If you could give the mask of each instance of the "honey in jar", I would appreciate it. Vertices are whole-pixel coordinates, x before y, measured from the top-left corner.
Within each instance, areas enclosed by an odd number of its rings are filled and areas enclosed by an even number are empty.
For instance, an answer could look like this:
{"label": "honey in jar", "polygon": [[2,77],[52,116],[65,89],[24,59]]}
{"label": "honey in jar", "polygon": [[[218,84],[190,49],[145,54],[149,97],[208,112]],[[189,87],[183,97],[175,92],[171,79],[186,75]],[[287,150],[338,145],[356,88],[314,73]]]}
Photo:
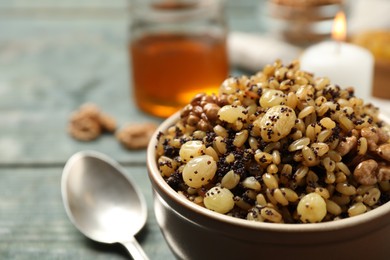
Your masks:
{"label": "honey in jar", "polygon": [[228,74],[228,65],[225,40],[216,38],[210,35],[192,35],[161,34],[159,35],[149,35],[132,42],[130,46],[133,64],[133,76],[135,91],[135,99],[139,107],[143,110],[155,115],[165,117],[176,111],[189,102],[192,97],[198,93],[204,92],[209,94],[216,93],[219,86],[223,80]]}
{"label": "honey in jar", "polygon": [[154,3],[147,14],[139,16],[132,28],[131,40],[129,44],[130,59],[132,64],[133,91],[136,104],[142,110],[153,115],[161,117],[168,117],[186,104],[198,93],[216,93],[221,83],[228,75],[229,70],[226,46],[226,31],[220,6],[216,4],[220,1],[194,1],[191,5],[191,1],[169,1],[169,5],[158,5]]}

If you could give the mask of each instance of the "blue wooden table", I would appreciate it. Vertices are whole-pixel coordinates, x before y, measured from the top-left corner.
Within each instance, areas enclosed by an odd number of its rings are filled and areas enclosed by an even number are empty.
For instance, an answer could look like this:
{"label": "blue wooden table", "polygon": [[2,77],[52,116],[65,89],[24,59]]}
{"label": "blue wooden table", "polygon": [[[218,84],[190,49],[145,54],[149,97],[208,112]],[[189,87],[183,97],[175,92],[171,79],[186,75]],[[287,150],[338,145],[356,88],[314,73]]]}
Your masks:
{"label": "blue wooden table", "polygon": [[[104,136],[93,142],[76,142],[65,132],[69,114],[86,101],[96,103],[101,109],[115,117],[120,125],[131,122],[160,121],[137,110],[131,95],[131,78],[126,45],[127,25],[126,0],[116,0],[60,1],[56,0],[18,1],[0,0],[0,259],[129,259],[128,253],[120,246],[100,244],[87,239],[72,226],[65,213],[60,195],[60,180],[63,167],[67,159],[77,151],[91,149],[108,154],[125,166],[128,175],[136,179],[148,202],[148,219],[146,227],[137,237],[151,259],[174,259],[156,224],[152,207],[151,190],[145,167],[145,151],[130,151],[123,149],[112,136]],[[260,32],[265,29],[259,17],[259,8],[264,2],[259,0],[231,0],[226,2],[230,30]]]}

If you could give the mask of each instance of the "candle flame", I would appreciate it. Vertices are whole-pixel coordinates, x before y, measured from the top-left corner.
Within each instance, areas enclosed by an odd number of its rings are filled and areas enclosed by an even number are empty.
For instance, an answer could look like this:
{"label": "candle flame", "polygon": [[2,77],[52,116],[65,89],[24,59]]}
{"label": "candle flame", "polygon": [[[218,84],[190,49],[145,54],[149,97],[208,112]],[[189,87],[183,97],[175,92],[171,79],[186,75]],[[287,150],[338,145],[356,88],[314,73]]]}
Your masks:
{"label": "candle flame", "polygon": [[345,41],[346,39],[346,18],[344,12],[340,11],[336,14],[334,21],[332,31],[332,38],[338,41]]}

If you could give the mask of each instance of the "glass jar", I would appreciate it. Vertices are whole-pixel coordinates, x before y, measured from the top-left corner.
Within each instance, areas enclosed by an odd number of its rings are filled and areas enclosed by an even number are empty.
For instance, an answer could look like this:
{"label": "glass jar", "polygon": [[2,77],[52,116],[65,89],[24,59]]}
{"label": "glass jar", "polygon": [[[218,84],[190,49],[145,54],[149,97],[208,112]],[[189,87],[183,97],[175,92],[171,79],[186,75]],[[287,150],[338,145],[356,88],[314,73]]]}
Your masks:
{"label": "glass jar", "polygon": [[315,43],[330,39],[334,17],[343,7],[346,1],[342,0],[268,0],[266,7],[266,20],[268,23],[269,33],[274,37],[295,45],[305,47]]}
{"label": "glass jar", "polygon": [[221,83],[228,75],[229,70],[226,43],[227,29],[224,12],[224,2],[219,0],[132,0],[130,8],[131,19],[129,49],[132,73],[134,98],[136,103],[141,110],[159,117],[168,117],[186,104],[198,93],[205,93],[210,94],[217,91]]}

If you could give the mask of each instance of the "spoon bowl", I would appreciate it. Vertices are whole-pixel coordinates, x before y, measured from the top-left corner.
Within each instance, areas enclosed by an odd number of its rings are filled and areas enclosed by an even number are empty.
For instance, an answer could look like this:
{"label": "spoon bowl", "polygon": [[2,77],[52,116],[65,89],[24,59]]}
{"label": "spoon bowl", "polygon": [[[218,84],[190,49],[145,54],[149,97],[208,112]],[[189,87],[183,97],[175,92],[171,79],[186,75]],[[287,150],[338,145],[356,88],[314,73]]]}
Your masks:
{"label": "spoon bowl", "polygon": [[145,200],[142,194],[132,180],[124,174],[123,168],[116,162],[104,154],[92,151],[82,151],[72,156],[67,162],[63,171],[61,183],[61,189],[64,206],[67,214],[70,220],[84,235],[93,240],[104,243],[121,243],[129,250],[134,259],[147,259],[146,255],[134,237],[145,225],[147,217],[147,209]]}

